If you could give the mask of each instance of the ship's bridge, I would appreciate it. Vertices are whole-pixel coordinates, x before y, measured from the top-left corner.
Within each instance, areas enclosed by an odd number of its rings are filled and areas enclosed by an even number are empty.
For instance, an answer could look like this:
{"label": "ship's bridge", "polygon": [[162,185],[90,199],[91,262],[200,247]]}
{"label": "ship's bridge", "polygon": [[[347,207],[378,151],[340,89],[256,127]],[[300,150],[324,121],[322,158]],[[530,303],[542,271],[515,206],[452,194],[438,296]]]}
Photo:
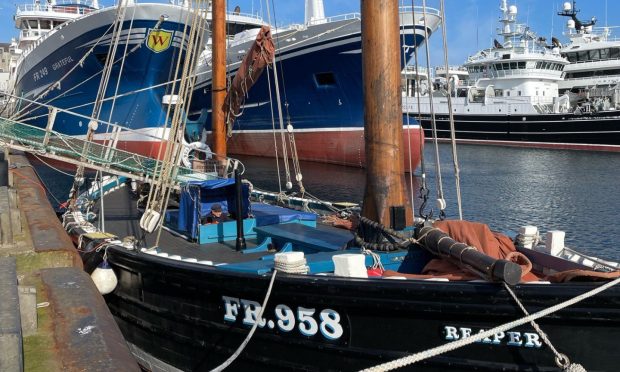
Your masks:
{"label": "ship's bridge", "polygon": [[15,25],[20,31],[18,48],[22,51],[56,27],[70,20],[77,18],[94,11],[100,8],[97,0],[33,0],[32,3],[17,5],[15,16]]}

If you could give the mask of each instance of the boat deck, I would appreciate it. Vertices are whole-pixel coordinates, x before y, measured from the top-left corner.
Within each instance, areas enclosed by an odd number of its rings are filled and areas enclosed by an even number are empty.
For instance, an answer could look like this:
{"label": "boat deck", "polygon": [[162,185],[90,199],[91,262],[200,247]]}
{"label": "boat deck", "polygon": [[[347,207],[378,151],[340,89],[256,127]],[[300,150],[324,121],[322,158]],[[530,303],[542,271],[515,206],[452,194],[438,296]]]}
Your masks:
{"label": "boat deck", "polygon": [[[158,251],[187,258],[194,258],[200,261],[211,261],[215,264],[220,263],[240,263],[254,261],[262,257],[275,254],[273,250],[251,253],[242,253],[235,251],[236,240],[220,243],[199,244],[184,238],[165,229],[161,233]],[[302,245],[309,249],[317,248],[327,251],[336,251],[341,248],[352,238],[352,234],[348,231],[325,225],[318,224],[316,228],[309,228],[303,225],[295,224],[282,224],[257,227],[259,239],[263,241],[261,232],[270,236],[279,236],[283,239],[273,239],[275,245],[281,247],[287,242]],[[105,196],[104,200],[105,220],[105,231],[114,234],[120,239],[130,236],[140,239],[142,234],[139,224],[141,213],[137,207],[137,198],[126,186]],[[157,233],[145,235],[145,247],[154,247]],[[256,239],[246,239],[247,249],[256,248],[259,243]],[[95,206],[95,212],[101,209],[101,203],[99,200]]]}

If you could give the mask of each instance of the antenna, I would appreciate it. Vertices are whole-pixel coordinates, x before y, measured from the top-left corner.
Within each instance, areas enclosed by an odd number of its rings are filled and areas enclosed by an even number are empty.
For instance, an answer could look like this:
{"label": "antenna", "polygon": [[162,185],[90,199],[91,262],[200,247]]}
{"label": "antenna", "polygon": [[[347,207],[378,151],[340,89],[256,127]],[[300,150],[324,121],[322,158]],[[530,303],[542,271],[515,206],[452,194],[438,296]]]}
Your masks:
{"label": "antenna", "polygon": [[476,50],[479,50],[479,12],[479,8],[477,4],[476,6]]}
{"label": "antenna", "polygon": [[551,21],[551,35],[550,33],[551,38],[553,38],[554,28],[554,17],[555,13],[554,6],[556,4],[552,4]]}

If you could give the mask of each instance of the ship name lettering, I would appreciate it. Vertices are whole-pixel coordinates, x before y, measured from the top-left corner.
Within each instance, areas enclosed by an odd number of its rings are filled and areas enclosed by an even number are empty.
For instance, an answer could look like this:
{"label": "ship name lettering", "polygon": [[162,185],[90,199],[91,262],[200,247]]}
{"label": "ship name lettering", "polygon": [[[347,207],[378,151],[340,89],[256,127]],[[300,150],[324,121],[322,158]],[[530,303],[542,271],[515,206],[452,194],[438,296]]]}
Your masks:
{"label": "ship name lettering", "polygon": [[224,304],[224,321],[234,323],[239,317],[243,325],[253,327],[258,321],[258,328],[276,329],[281,332],[285,333],[297,330],[301,335],[309,337],[317,335],[319,332],[326,340],[338,340],[344,333],[343,327],[340,323],[341,316],[337,311],[330,309],[325,309],[317,311],[315,308],[307,308],[300,306],[294,309],[284,304],[276,305],[273,312],[274,319],[263,318],[258,318],[263,306],[258,302],[234,297],[222,296]]}
{"label": "ship name lettering", "polygon": [[71,56],[67,56],[57,61],[52,64],[52,68],[53,70],[57,70],[62,67],[66,66],[68,64],[73,62],[73,60]]}
{"label": "ship name lettering", "polygon": [[[537,348],[541,348],[543,345],[538,334],[533,332],[507,331],[509,332],[499,332],[489,337],[488,337],[476,342],[478,343],[496,345],[504,345],[516,347]],[[480,329],[476,330],[466,327],[444,326],[443,334],[445,340],[452,341],[461,339],[485,332],[485,329]]]}
{"label": "ship name lettering", "polygon": [[39,80],[48,75],[48,71],[47,67],[44,67],[38,70],[33,73],[33,79],[35,82]]}

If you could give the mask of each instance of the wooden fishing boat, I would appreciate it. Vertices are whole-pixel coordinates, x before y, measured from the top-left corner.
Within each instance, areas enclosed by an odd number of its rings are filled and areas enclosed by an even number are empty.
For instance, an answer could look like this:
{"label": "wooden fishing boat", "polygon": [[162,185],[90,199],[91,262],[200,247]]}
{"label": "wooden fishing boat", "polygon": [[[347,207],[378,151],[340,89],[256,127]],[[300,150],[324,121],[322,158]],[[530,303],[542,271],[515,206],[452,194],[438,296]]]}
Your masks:
{"label": "wooden fishing boat", "polygon": [[[108,178],[76,200],[62,221],[74,240],[130,346],[144,369],[156,371],[232,370],[356,370],[378,366],[374,370],[388,370],[402,365],[415,370],[549,371],[576,367],[576,362],[591,371],[611,371],[617,369],[616,341],[620,336],[620,272],[602,271],[528,247],[515,248],[510,238],[494,234],[480,224],[443,222],[435,226],[415,225],[402,187],[401,118],[399,89],[388,89],[401,80],[392,53],[398,50],[397,28],[387,40],[379,31],[398,24],[396,0],[362,0],[364,47],[374,46],[375,53],[364,57],[368,175],[366,194],[358,227],[354,232],[317,224],[315,215],[284,208],[249,204],[238,170],[234,182],[228,179],[232,171],[224,167],[216,170],[217,179],[184,184],[179,193],[178,209],[164,208],[161,216],[150,207],[164,181],[155,178],[144,214],[138,207],[139,194],[132,192],[123,178]],[[205,225],[197,222],[215,202],[225,207],[237,220]],[[89,223],[89,210],[104,194],[106,206],[106,235]],[[169,227],[156,234],[143,234],[159,223]],[[445,261],[454,271],[434,272]],[[476,234],[464,236],[459,226]],[[216,154],[226,144],[215,144]],[[381,364],[400,358],[406,358],[389,365]]]}

